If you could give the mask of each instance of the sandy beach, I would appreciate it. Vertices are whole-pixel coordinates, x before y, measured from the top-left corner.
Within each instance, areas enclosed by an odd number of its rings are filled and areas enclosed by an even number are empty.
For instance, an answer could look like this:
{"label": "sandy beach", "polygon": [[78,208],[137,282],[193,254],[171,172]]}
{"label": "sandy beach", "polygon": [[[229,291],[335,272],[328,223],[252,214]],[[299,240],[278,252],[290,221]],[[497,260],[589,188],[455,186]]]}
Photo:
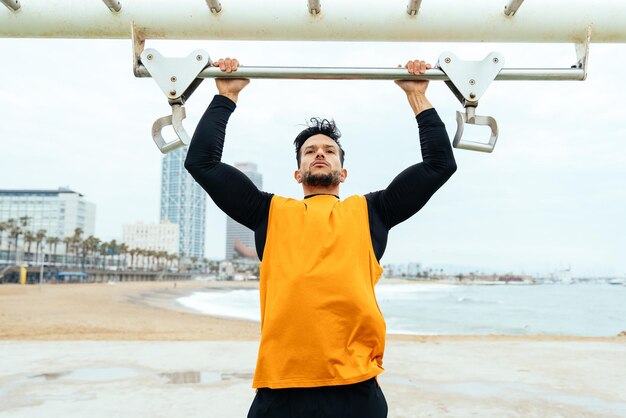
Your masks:
{"label": "sandy beach", "polygon": [[[80,417],[244,417],[255,393],[250,387],[258,344],[259,323],[212,317],[191,312],[175,302],[176,298],[192,292],[258,286],[252,282],[188,282],[138,282],[107,284],[74,284],[31,286],[5,285],[0,287],[0,417],[28,417],[51,416]],[[385,358],[385,372],[379,378],[389,404],[390,417],[626,417],[626,338],[467,336],[391,336],[388,340]]]}
{"label": "sandy beach", "polygon": [[260,333],[258,323],[211,317],[194,313],[175,303],[175,299],[195,291],[257,286],[255,282],[214,282],[180,281],[176,282],[134,282],[19,286],[15,285],[0,285],[0,340],[143,340],[186,341],[258,339]]}

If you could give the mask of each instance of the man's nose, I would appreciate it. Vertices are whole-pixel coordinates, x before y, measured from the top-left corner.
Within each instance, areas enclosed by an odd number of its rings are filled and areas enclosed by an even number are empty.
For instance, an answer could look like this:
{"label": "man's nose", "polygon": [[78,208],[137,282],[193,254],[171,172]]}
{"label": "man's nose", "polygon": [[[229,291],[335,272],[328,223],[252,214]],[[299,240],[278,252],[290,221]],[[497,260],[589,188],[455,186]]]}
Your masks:
{"label": "man's nose", "polygon": [[316,153],[316,159],[319,158],[325,158],[324,150],[321,148],[319,148]]}

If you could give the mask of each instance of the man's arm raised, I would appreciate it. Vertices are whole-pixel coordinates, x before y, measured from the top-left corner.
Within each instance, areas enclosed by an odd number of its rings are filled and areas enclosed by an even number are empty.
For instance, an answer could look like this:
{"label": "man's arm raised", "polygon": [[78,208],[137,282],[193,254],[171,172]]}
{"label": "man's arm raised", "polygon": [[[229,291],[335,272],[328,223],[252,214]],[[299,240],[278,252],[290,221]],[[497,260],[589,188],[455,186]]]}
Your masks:
{"label": "man's arm raised", "polygon": [[[272,195],[259,190],[245,174],[233,167],[221,162],[227,124],[230,116],[235,109],[239,93],[249,82],[249,79],[225,78],[217,78],[216,83],[219,95],[216,95],[196,127],[189,149],[185,163],[185,167],[194,178],[210,196],[219,208],[236,221],[255,231],[267,216]],[[229,73],[236,71],[239,64],[236,59],[221,59],[213,65],[220,67],[222,71]]]}
{"label": "man's arm raised", "polygon": [[[387,230],[410,217],[420,210],[430,198],[448,179],[456,171],[456,165],[450,142],[444,125],[434,108],[425,95],[428,84],[428,80],[400,80],[395,82],[405,92],[410,105],[415,115],[419,128],[420,142],[422,161],[407,168],[396,177],[385,190],[369,194],[368,199]],[[421,60],[408,61],[406,67],[409,73],[416,75],[425,73],[432,66]]]}

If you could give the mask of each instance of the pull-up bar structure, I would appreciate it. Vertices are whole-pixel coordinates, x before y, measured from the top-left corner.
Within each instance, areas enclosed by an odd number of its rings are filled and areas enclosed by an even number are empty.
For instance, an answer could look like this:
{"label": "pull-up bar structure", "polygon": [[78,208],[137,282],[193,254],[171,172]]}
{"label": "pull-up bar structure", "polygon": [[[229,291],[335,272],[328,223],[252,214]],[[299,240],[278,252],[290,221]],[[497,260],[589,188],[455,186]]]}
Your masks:
{"label": "pull-up bar structure", "polygon": [[[319,0],[275,0],[268,2],[253,0],[53,0],[0,0],[5,7],[0,9],[0,37],[17,38],[85,38],[132,39],[133,70],[136,77],[152,77],[164,92],[173,114],[157,119],[152,128],[153,139],[163,153],[190,143],[190,138],[182,124],[185,114],[184,103],[204,78],[233,77],[273,79],[377,80],[443,80],[465,108],[465,113],[457,112],[457,130],[453,143],[454,147],[487,152],[493,151],[498,135],[497,123],[492,117],[475,115],[479,100],[493,80],[585,80],[590,42],[626,43],[626,2],[601,0],[591,3],[585,0],[553,0],[526,2],[522,0],[474,0],[470,3],[454,0],[334,0],[323,3]],[[419,76],[410,75],[402,68],[277,67],[245,66],[233,74],[226,74],[213,67],[208,52],[197,50],[183,58],[164,57],[155,49],[144,49],[146,39],[174,39],[281,41],[367,41],[571,43],[576,46],[576,62],[560,68],[504,68],[504,57],[495,51],[480,61],[463,61],[450,52],[441,53],[436,67]],[[486,125],[492,130],[488,143],[462,140],[464,124]],[[179,138],[168,142],[161,136],[161,130],[170,124]]]}
{"label": "pull-up bar structure", "polygon": [[[527,1],[520,5],[518,0],[473,0],[469,2],[458,0],[329,0],[321,3],[313,0],[120,0],[121,9],[113,13],[102,0],[19,0],[1,0],[7,7],[0,7],[0,38],[86,38],[130,39],[132,22],[143,31],[146,39],[197,40],[358,41],[473,42],[580,43],[585,41],[587,27],[593,27],[593,43],[626,43],[626,2],[611,0],[557,0]],[[516,12],[509,16],[504,11],[514,6]],[[22,4],[17,10],[9,9],[10,4]],[[311,5],[320,11],[312,14]]]}

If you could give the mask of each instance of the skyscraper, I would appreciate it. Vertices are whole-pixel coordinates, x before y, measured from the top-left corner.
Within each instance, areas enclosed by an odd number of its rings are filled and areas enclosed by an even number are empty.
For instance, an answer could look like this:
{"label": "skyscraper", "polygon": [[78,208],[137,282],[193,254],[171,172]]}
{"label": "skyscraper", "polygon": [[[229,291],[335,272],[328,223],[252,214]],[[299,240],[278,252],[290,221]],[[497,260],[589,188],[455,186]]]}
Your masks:
{"label": "skyscraper", "polygon": [[162,175],[160,221],[166,220],[179,226],[179,248],[180,254],[185,256],[203,258],[205,253],[206,194],[187,171],[184,166],[187,150],[185,146],[165,155],[162,164]]}
{"label": "skyscraper", "polygon": [[[256,254],[253,231],[235,221],[231,218],[227,216],[226,241],[226,259],[231,260],[235,258],[258,258]],[[262,176],[257,170],[257,165],[253,163],[236,163],[235,167],[244,173],[254,183],[257,188],[262,189]]]}

